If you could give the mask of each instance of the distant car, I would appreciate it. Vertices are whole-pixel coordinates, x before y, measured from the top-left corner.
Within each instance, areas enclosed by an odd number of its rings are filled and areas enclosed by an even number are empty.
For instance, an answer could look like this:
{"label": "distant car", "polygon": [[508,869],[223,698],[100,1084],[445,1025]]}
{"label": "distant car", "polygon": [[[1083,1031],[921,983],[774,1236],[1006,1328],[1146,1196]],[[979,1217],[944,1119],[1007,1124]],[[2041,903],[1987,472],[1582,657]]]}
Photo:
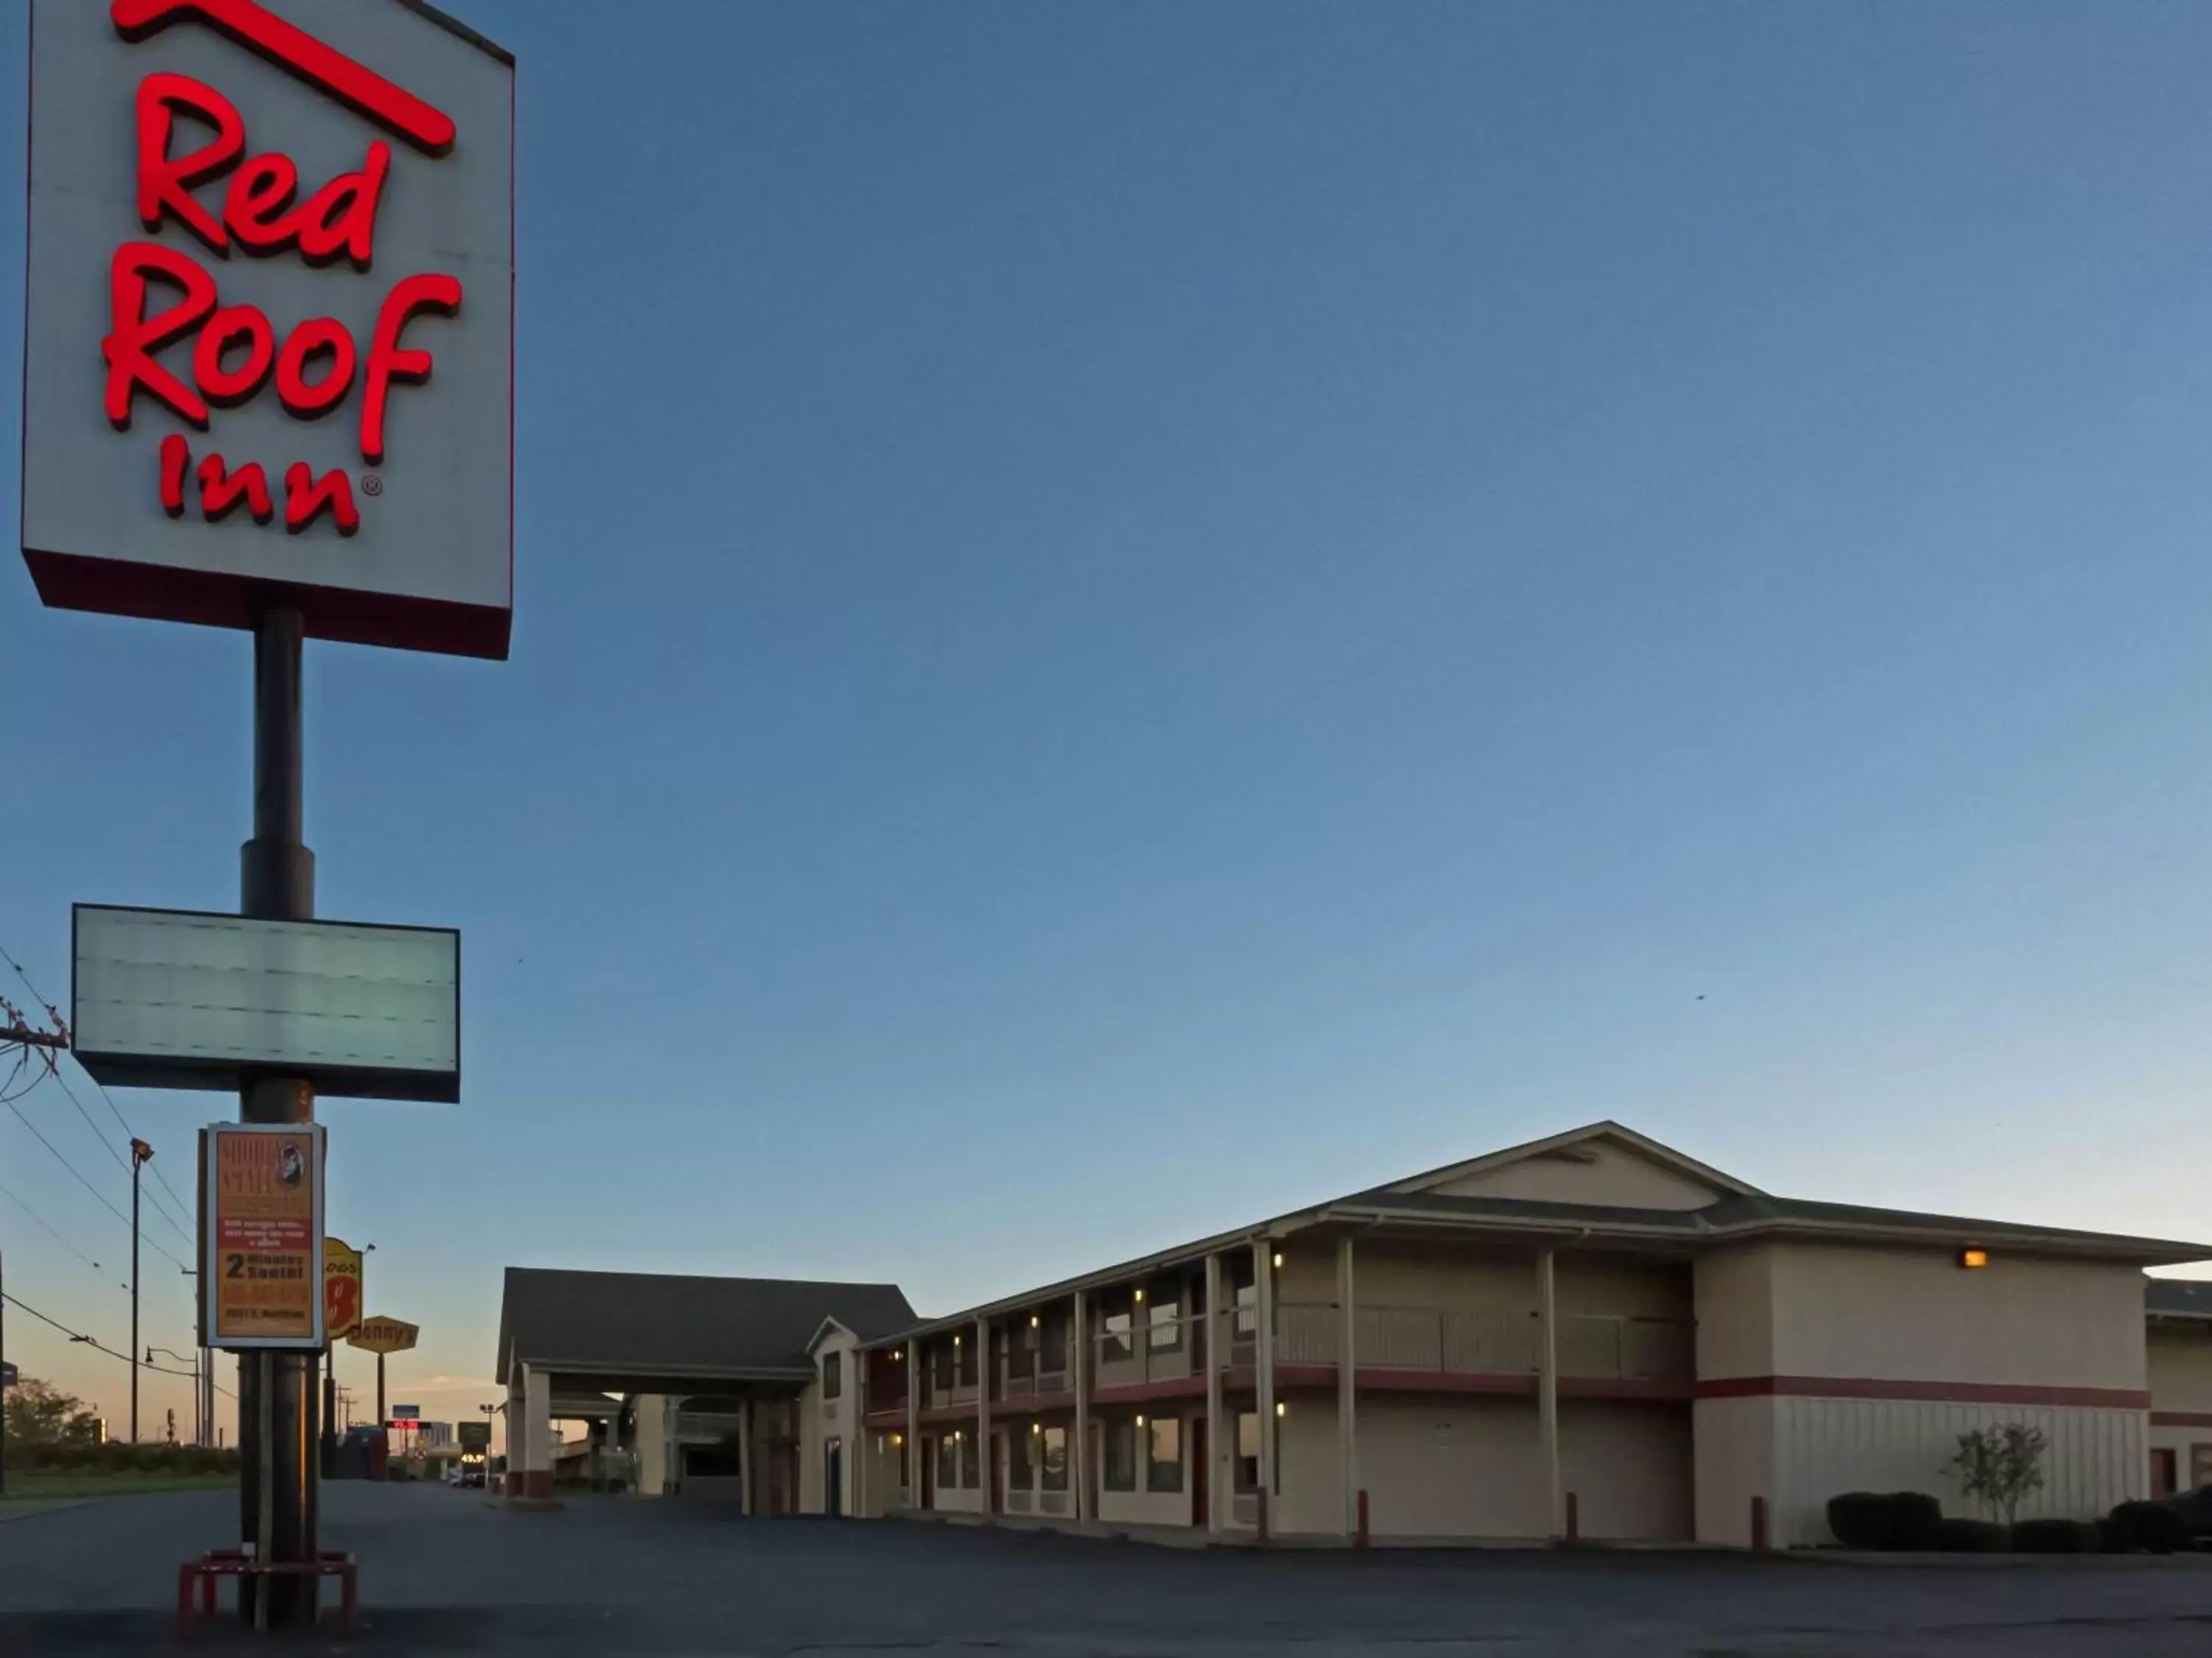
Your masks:
{"label": "distant car", "polygon": [[482,1490],[486,1487],[486,1477],[483,1470],[479,1467],[461,1470],[457,1482],[461,1488]]}
{"label": "distant car", "polygon": [[2212,1484],[2189,1491],[2179,1492],[2157,1500],[2161,1506],[2171,1508],[2181,1515],[2195,1539],[2212,1539]]}

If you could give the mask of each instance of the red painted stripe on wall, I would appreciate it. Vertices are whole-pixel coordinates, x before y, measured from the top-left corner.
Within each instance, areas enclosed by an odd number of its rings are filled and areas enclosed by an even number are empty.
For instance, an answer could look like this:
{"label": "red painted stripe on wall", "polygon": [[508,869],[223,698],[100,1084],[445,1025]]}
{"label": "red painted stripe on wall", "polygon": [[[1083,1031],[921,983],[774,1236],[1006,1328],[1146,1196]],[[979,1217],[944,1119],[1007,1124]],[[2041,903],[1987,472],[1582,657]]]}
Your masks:
{"label": "red painted stripe on wall", "polygon": [[1794,1397],[2148,1410],[2151,1400],[2148,1392],[2123,1389],[1859,1378],[1767,1375],[1700,1380],[1695,1395],[1703,1399],[1758,1397]]}
{"label": "red painted stripe on wall", "polygon": [[2212,1428],[2212,1412],[2153,1411],[2149,1416],[2150,1425],[2199,1428]]}

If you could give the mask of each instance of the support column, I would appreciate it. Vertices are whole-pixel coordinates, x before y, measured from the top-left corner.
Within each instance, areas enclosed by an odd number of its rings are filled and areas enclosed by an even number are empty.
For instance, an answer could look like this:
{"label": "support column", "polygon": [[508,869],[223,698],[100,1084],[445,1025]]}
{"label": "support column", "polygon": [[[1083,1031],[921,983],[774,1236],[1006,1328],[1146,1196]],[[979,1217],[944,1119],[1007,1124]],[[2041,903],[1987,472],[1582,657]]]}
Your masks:
{"label": "support column", "polygon": [[1339,1240],[1337,1269],[1340,1321],[1339,1339],[1338,1419],[1343,1490],[1342,1532],[1349,1539],[1358,1531],[1358,1488],[1356,1373],[1358,1362],[1354,1290],[1354,1247],[1352,1236],[1349,1233]]}
{"label": "support column", "polygon": [[1234,1465],[1232,1448],[1224,1442],[1222,1368],[1233,1339],[1233,1320],[1223,1308],[1221,1259],[1218,1253],[1208,1253],[1204,1262],[1206,1395],[1206,1441],[1210,1466],[1207,1470],[1207,1509],[1202,1520],[1209,1533],[1219,1533],[1225,1488],[1232,1482]]}
{"label": "support column", "polygon": [[980,1316],[975,1322],[974,1335],[976,1344],[977,1394],[977,1441],[979,1512],[987,1519],[996,1513],[995,1468],[991,1433],[991,1354],[988,1320]]}
{"label": "support column", "polygon": [[754,1479],[756,1451],[756,1428],[754,1402],[750,1394],[740,1396],[738,1414],[740,1499],[740,1515],[750,1518],[755,1512]]}
{"label": "support column", "polygon": [[905,1503],[909,1509],[918,1510],[921,1507],[921,1450],[919,1432],[920,1349],[917,1343],[910,1338],[906,1344],[907,1422],[904,1442],[905,1486]]}
{"label": "support column", "polygon": [[[525,1455],[519,1496],[540,1501],[550,1500],[552,1493],[550,1373],[526,1364],[522,1368],[523,1421],[520,1436]],[[516,1437],[514,1423],[510,1422],[510,1442]]]}
{"label": "support column", "polygon": [[1255,1278],[1255,1387],[1259,1432],[1259,1472],[1261,1506],[1267,1511],[1269,1534],[1279,1528],[1274,1509],[1278,1443],[1274,1376],[1275,1294],[1273,1241],[1263,1237],[1253,1246]]}
{"label": "support column", "polygon": [[1074,1293],[1072,1332],[1074,1350],[1071,1356],[1074,1373],[1075,1410],[1069,1456],[1075,1498],[1073,1509],[1079,1523],[1096,1518],[1091,1512],[1091,1492],[1088,1467],[1091,1364],[1091,1344],[1088,1331],[1088,1293],[1079,1290]]}
{"label": "support column", "polygon": [[1565,1534],[1559,1427],[1554,1254],[1547,1249],[1537,1259],[1538,1339],[1538,1405],[1543,1478],[1543,1534],[1556,1540]]}
{"label": "support column", "polygon": [[[239,914],[274,921],[308,921],[315,914],[315,857],[307,848],[301,661],[307,626],[297,605],[279,600],[263,608],[253,629],[253,838],[239,849]],[[264,1560],[304,1563],[316,1557],[315,1360],[309,1353],[261,1350],[242,1354],[238,1366],[239,1532],[246,1546]],[[239,1616],[259,1628],[313,1628],[315,1619],[317,1579],[290,1575],[239,1583]],[[315,1086],[302,1076],[254,1076],[240,1092],[239,1117],[247,1123],[308,1123],[315,1120]]]}

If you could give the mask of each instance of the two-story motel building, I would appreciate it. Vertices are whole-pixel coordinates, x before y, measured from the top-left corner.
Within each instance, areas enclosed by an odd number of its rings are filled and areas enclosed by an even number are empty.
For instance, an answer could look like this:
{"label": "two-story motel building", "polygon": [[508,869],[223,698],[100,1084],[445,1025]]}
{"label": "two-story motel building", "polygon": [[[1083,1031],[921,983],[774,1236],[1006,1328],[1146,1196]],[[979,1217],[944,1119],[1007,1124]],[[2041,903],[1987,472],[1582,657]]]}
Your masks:
{"label": "two-story motel building", "polygon": [[[2204,1246],[1775,1198],[1611,1122],[1441,1168],[895,1332],[826,1314],[777,1374],[716,1381],[728,1408],[780,1423],[799,1466],[790,1499],[769,1500],[738,1471],[747,1505],[872,1516],[895,1513],[1248,1539],[1581,1539],[1784,1546],[1826,1540],[1825,1499],[1844,1490],[1934,1490],[1966,1512],[1946,1466],[1960,1432],[1977,1424],[2030,1420],[2049,1435],[2045,1486],[2031,1511],[2088,1515],[2146,1490],[2164,1448],[2184,1467],[2192,1430],[2212,1466],[2212,1398],[2200,1428],[2153,1423],[2142,1270],[2212,1257]],[[2204,1338],[2212,1320],[2174,1315],[2166,1346]],[[675,1420],[665,1401],[632,1399],[638,1422]],[[532,1362],[502,1338],[502,1369]]]}

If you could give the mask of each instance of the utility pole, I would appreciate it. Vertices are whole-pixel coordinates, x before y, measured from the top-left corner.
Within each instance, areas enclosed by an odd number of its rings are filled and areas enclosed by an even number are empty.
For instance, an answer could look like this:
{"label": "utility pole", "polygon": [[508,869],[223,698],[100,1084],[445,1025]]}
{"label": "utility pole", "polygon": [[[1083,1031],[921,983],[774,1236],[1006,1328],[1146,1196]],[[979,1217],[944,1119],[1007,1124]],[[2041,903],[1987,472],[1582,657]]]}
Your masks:
{"label": "utility pole", "polygon": [[134,1446],[139,1442],[140,1303],[140,1255],[141,1176],[143,1165],[154,1157],[154,1149],[147,1142],[135,1137],[131,1141],[132,1192],[132,1230],[131,1365],[130,1440]]}

